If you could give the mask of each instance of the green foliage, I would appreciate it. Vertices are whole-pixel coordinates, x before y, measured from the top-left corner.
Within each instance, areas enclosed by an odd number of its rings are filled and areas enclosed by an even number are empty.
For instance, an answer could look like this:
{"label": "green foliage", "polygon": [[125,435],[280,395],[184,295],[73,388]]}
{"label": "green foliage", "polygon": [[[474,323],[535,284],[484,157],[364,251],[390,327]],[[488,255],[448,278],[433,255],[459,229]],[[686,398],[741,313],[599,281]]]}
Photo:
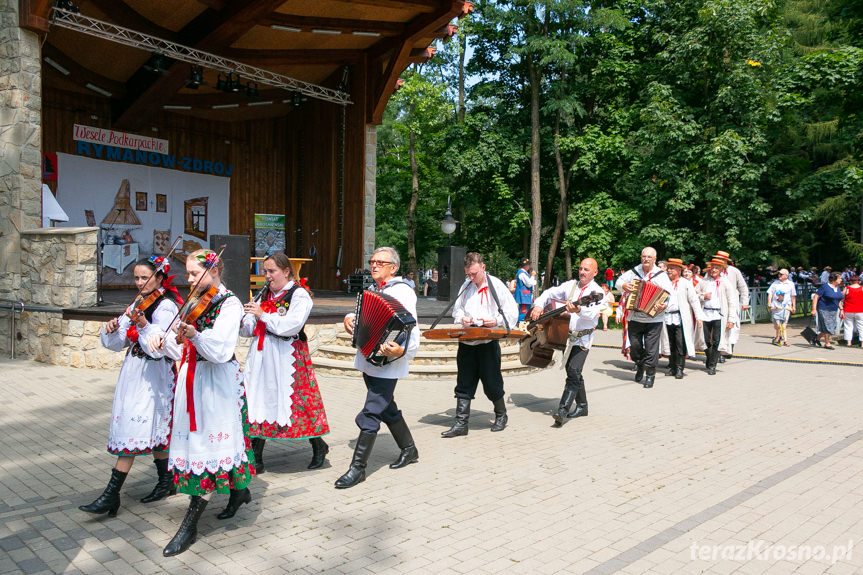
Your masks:
{"label": "green foliage", "polygon": [[[860,0],[609,0],[601,1],[477,0],[473,15],[459,24],[467,35],[469,84],[465,119],[459,123],[455,104],[460,41],[441,45],[433,62],[405,74],[405,84],[390,103],[378,133],[377,239],[401,248],[408,242],[405,215],[410,196],[410,168],[406,151],[408,132],[415,131],[421,185],[416,225],[418,260],[428,263],[446,239],[438,227],[450,194],[459,228],[451,241],[484,254],[493,272],[508,278],[517,259],[527,253],[530,229],[530,88],[527,63],[532,60],[540,71],[542,228],[539,253],[547,253],[560,206],[559,175],[553,147],[556,141],[567,191],[567,230],[558,249],[569,248],[576,262],[587,255],[616,268],[634,264],[642,247],[653,244],[661,257],[679,257],[699,262],[721,248],[744,264],[760,265],[781,260],[797,265],[841,265],[862,256],[860,206],[863,201],[863,7]],[[562,276],[562,259],[556,258],[553,274]]]}

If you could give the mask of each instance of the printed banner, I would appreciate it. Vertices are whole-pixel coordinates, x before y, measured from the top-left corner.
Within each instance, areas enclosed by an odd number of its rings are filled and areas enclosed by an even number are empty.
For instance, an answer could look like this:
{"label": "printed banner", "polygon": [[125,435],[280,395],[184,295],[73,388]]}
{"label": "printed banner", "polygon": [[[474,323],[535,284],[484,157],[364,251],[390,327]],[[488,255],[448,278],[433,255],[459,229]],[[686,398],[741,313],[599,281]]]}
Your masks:
{"label": "printed banner", "polygon": [[169,150],[169,144],[167,140],[115,131],[111,130],[75,124],[73,134],[73,140],[143,151],[167,154]]}
{"label": "printed banner", "polygon": [[257,257],[264,257],[279,252],[284,252],[286,247],[285,234],[285,216],[282,214],[254,214],[255,236],[255,253]]}

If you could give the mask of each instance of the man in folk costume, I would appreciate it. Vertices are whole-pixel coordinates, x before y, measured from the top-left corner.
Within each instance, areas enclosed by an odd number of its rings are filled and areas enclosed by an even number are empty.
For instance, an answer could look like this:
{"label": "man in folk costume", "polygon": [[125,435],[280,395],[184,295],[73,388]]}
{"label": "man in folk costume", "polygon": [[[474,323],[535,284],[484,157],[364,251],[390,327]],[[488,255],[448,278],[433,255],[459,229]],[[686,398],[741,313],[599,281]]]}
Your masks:
{"label": "man in folk costume", "polygon": [[[508,419],[505,404],[504,382],[501,373],[501,348],[498,340],[459,341],[457,356],[458,373],[454,396],[457,400],[455,424],[441,435],[445,438],[467,435],[471,401],[475,395],[478,383],[482,381],[484,394],[493,404],[495,419],[490,431],[502,431],[506,426]],[[515,301],[504,283],[486,272],[482,256],[474,251],[465,255],[464,268],[468,278],[461,288],[452,312],[454,322],[468,327],[477,326],[512,328],[519,314]]]}
{"label": "man in folk costume", "polygon": [[[419,329],[413,329],[407,342],[402,345],[393,341],[382,344],[380,351],[383,355],[396,359],[384,365],[376,366],[369,362],[358,349],[353,366],[362,372],[367,394],[364,406],[355,419],[360,430],[350,467],[334,484],[337,489],[350,488],[365,480],[367,463],[382,421],[387,425],[400,450],[399,458],[388,467],[394,470],[418,461],[418,451],[406,422],[394,399],[395,388],[399,378],[406,377],[409,373],[408,362],[415,357],[419,346]],[[377,248],[369,262],[372,277],[375,283],[370,290],[394,297],[416,319],[416,292],[396,274],[400,265],[399,253],[392,247]],[[351,312],[343,319],[346,332],[353,334],[357,315]]]}
{"label": "man in folk costume", "polygon": [[738,307],[739,301],[727,278],[721,275],[727,265],[725,260],[717,258],[708,263],[708,276],[696,288],[704,312],[703,328],[704,332],[707,374],[716,375],[716,366],[722,354],[730,354],[729,335],[735,324],[739,319]]}
{"label": "man in folk costume", "polygon": [[530,308],[533,298],[533,288],[537,285],[536,274],[530,274],[530,260],[524,257],[519,263],[519,268],[516,275],[516,288],[513,295],[518,306],[518,321],[520,322],[524,320]]}
{"label": "man in folk costume", "polygon": [[[726,262],[726,269],[723,275],[728,279],[730,286],[735,293],[738,299],[738,309],[743,312],[749,308],[750,300],[750,296],[749,289],[741,271],[737,267],[733,266],[733,263],[728,252],[718,250],[713,259],[720,259]],[[733,349],[739,339],[740,331],[740,320],[738,316],[737,321],[728,338],[728,353],[727,357],[732,357]],[[720,356],[720,363],[725,362],[725,356]]]}
{"label": "man in folk costume", "polygon": [[677,379],[683,379],[686,356],[695,357],[694,335],[697,321],[697,328],[701,329],[704,317],[698,296],[691,282],[681,276],[684,267],[683,260],[676,258],[668,258],[667,263],[667,272],[673,289],[667,302],[668,306],[665,313],[664,326],[661,339],[661,353],[669,357],[669,368],[668,375],[673,375]]}
{"label": "man in folk costume", "polygon": [[[633,309],[627,315],[627,328],[631,357],[636,364],[635,382],[643,382],[644,388],[652,388],[655,381],[655,372],[658,362],[660,340],[667,304],[663,303],[656,305],[657,313],[652,317],[647,313]],[[646,246],[641,253],[641,264],[621,275],[617,280],[616,287],[623,292],[632,293],[638,289],[633,280],[637,280],[650,283],[668,293],[672,292],[672,286],[667,274],[656,266],[656,249]]]}
{"label": "man in folk costume", "polygon": [[[582,371],[593,340],[599,314],[602,307],[601,300],[589,305],[580,306],[573,303],[593,293],[604,297],[604,292],[594,280],[598,270],[597,262],[591,258],[585,258],[580,264],[578,272],[580,278],[568,281],[561,285],[545,290],[535,303],[530,313],[530,319],[535,320],[541,315],[546,304],[552,298],[566,300],[566,308],[570,315],[569,329],[570,333],[566,349],[564,353],[565,363],[561,366],[566,369],[567,374],[564,389],[557,412],[553,416],[555,427],[560,427],[569,419],[588,415],[588,406],[586,398],[585,384]],[[569,412],[574,400],[577,408]]]}

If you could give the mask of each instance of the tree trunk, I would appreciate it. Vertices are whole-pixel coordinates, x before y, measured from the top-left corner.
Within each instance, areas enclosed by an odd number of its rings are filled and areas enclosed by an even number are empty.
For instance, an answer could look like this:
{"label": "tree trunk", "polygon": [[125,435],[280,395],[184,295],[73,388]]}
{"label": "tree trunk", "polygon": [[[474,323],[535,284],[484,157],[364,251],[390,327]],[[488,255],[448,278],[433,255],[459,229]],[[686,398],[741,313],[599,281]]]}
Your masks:
{"label": "tree trunk", "polygon": [[547,257],[545,279],[543,283],[543,289],[547,289],[551,282],[554,256],[556,254],[567,216],[567,182],[559,146],[559,113],[555,120],[554,149],[554,153],[558,176],[558,183],[560,198],[558,214]]}
{"label": "tree trunk", "polygon": [[528,57],[528,79],[530,84],[531,126],[531,165],[530,169],[532,214],[531,227],[530,257],[531,262],[538,262],[540,237],[542,221],[540,187],[540,155],[539,94],[540,74],[536,67],[533,55]]}
{"label": "tree trunk", "polygon": [[465,98],[465,57],[467,45],[467,37],[465,33],[460,30],[458,35],[459,41],[459,54],[458,77],[458,122],[462,123],[464,119],[466,111]]}
{"label": "tree trunk", "polygon": [[[415,218],[418,201],[418,169],[415,151],[415,136],[413,128],[409,128],[409,151],[412,181],[412,192],[406,220],[408,244],[408,266],[407,270],[414,272],[414,278],[417,278],[416,246],[415,245]],[[412,117],[415,110],[415,104],[411,104],[410,111],[410,117]]]}

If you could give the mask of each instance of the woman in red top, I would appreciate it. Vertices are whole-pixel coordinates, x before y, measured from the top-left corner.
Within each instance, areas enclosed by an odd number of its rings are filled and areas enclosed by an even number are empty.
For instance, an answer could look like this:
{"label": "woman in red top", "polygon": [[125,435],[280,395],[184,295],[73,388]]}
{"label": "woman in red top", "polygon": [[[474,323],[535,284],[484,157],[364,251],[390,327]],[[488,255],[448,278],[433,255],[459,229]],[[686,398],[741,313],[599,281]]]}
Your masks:
{"label": "woman in red top", "polygon": [[855,328],[862,347],[863,345],[863,286],[861,286],[861,278],[856,275],[851,275],[844,291],[845,298],[840,305],[840,316],[843,320],[843,328],[846,345],[850,346],[852,341]]}

